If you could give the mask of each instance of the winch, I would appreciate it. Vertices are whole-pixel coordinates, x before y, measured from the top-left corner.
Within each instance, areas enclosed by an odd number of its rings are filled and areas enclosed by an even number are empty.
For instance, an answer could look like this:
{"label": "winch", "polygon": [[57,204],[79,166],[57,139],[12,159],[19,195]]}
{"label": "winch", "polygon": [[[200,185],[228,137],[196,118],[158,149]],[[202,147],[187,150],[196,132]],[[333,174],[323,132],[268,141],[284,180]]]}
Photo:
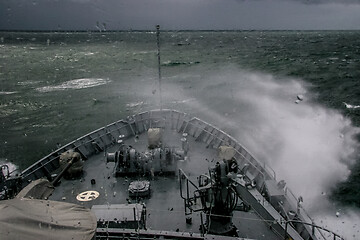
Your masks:
{"label": "winch", "polygon": [[107,162],[115,162],[115,172],[116,176],[142,175],[152,175],[150,176],[166,174],[167,175],[174,175],[177,171],[177,161],[184,159],[184,151],[177,148],[165,147],[150,149],[144,152],[139,152],[135,149],[130,146],[123,145],[120,150],[113,153],[107,153]]}

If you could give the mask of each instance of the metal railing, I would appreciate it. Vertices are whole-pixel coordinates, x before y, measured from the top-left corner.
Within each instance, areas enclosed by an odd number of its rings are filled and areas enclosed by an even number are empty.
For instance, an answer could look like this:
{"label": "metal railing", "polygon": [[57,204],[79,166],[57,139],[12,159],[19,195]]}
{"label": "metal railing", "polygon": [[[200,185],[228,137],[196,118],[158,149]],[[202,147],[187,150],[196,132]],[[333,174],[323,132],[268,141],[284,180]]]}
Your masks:
{"label": "metal railing", "polygon": [[[136,129],[139,124],[143,123],[144,130],[150,127],[154,123],[158,123],[166,120],[164,116],[166,115],[167,121],[170,121],[172,125],[176,125],[179,131],[182,126],[184,125],[183,132],[193,130],[194,130],[194,135],[197,131],[201,131],[200,134],[206,134],[208,138],[212,138],[211,142],[218,141],[218,143],[225,144],[231,141],[236,153],[241,158],[237,161],[241,159],[248,163],[256,173],[256,175],[260,175],[263,180],[262,186],[256,186],[260,191],[263,186],[265,181],[268,177],[266,177],[265,173],[272,177],[274,179],[276,179],[275,171],[269,166],[267,164],[258,162],[243,146],[232,137],[223,131],[206,122],[195,117],[191,117],[185,113],[174,110],[163,109],[162,111],[156,110],[143,112],[132,116],[132,121],[128,121],[120,120],[98,129],[87,134],[69,143],[40,160],[22,172],[22,177],[26,178],[38,171],[45,166],[58,159],[60,153],[73,148],[78,148],[89,146],[95,147],[90,143],[105,137],[114,138],[113,133],[116,132],[120,133],[122,129],[129,127],[132,129],[131,130],[126,137],[129,137],[135,134],[132,124],[135,124]],[[105,148],[112,143],[112,140],[109,143],[103,142]],[[211,132],[205,129],[207,127],[211,129]],[[198,125],[200,124],[205,126],[203,128]],[[205,139],[201,139],[206,143]],[[100,134],[97,136],[93,135]],[[40,162],[42,163],[37,166]],[[272,174],[268,171],[270,170]]]}
{"label": "metal railing", "polygon": [[[248,150],[244,148],[241,144],[228,134],[216,127],[195,117],[191,117],[185,113],[179,112],[175,110],[171,110],[163,109],[162,111],[156,110],[143,112],[132,116],[130,121],[119,120],[85,135],[69,143],[53,152],[40,160],[22,172],[22,177],[26,178],[38,171],[59,158],[59,154],[70,149],[76,149],[83,147],[87,148],[90,146],[96,148],[91,143],[100,139],[105,148],[114,142],[114,132],[121,135],[124,128],[126,131],[126,138],[144,131],[152,126],[167,122],[171,124],[171,128],[175,127],[177,131],[190,132],[194,132],[191,134],[197,141],[197,137],[204,143],[209,145],[230,144],[234,149],[238,160],[243,160],[251,166],[252,170],[256,172],[257,176],[263,179],[262,186],[257,186],[257,190],[261,191],[266,179],[272,178],[276,181],[276,175],[274,170],[269,166],[256,160]],[[286,196],[296,201],[298,199],[288,187]],[[321,229],[330,232],[341,239],[344,239],[329,230],[317,226],[312,223],[303,223],[316,227],[315,229]],[[308,219],[313,222],[309,215],[301,205],[301,210]],[[104,141],[105,137],[110,139]],[[292,220],[287,222],[292,222],[296,222]],[[199,136],[203,134],[201,138]]]}
{"label": "metal railing", "polygon": [[[305,225],[311,226],[312,230],[312,235],[315,236],[315,229],[321,230],[330,233],[332,235],[334,240],[338,239],[342,240],[346,240],[344,238],[330,230],[320,226],[314,224],[296,220],[287,220],[285,223],[285,229],[284,240],[288,240],[287,230],[288,228],[288,224],[291,223],[299,223]],[[324,239],[326,238],[322,235],[324,238]]]}

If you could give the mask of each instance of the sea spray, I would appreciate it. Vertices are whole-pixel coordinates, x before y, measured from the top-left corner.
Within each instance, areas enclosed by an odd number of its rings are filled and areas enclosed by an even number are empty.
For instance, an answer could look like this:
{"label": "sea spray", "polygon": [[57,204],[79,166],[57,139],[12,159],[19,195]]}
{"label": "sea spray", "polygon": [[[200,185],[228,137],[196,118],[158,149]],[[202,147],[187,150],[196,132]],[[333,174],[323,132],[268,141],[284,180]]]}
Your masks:
{"label": "sea spray", "polygon": [[[289,187],[298,195],[303,197],[305,207],[315,219],[326,219],[329,228],[333,227],[346,219],[350,223],[349,219],[360,218],[348,208],[344,208],[341,214],[341,219],[336,217],[337,207],[328,198],[329,192],[340,182],[345,180],[349,174],[349,169],[354,163],[359,143],[353,138],[360,130],[352,125],[351,121],[335,110],[327,108],[316,103],[313,98],[314,93],[308,91],[308,87],[305,82],[299,79],[281,78],[268,74],[245,71],[234,68],[226,68],[221,71],[208,71],[195,79],[187,78],[191,84],[191,88],[184,87],[184,77],[178,76],[183,85],[178,85],[174,79],[170,83],[164,84],[164,99],[170,109],[175,102],[175,109],[184,109],[221,128],[237,139],[258,159],[274,169],[278,180],[284,179]],[[350,228],[354,231],[346,231],[346,236],[351,237],[359,230],[359,227]],[[294,100],[299,94],[303,95],[304,100],[295,105]],[[194,68],[192,76],[199,76],[200,68]],[[323,226],[323,222],[316,223]]]}

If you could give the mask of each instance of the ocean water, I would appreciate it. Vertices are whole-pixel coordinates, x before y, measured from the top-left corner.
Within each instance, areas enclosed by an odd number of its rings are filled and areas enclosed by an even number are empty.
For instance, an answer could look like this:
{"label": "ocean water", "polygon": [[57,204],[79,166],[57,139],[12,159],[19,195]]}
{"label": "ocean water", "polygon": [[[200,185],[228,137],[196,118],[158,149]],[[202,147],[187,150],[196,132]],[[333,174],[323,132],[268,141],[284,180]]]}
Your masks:
{"label": "ocean water", "polygon": [[[160,91],[158,80],[156,36],[155,32],[63,32],[59,33],[39,32],[0,32],[0,97],[1,141],[0,163],[6,162],[23,169],[62,145],[80,136],[133,113],[160,107],[160,92],[162,96],[161,107],[178,109],[202,118],[228,132],[242,143],[256,158],[267,163],[276,171],[278,179],[285,179],[289,187],[304,198],[304,204],[311,212],[318,224],[332,229],[350,239],[358,239],[360,235],[360,168],[360,31],[244,31],[161,32],[161,62],[162,82]],[[303,101],[295,103],[298,95],[303,95]]]}

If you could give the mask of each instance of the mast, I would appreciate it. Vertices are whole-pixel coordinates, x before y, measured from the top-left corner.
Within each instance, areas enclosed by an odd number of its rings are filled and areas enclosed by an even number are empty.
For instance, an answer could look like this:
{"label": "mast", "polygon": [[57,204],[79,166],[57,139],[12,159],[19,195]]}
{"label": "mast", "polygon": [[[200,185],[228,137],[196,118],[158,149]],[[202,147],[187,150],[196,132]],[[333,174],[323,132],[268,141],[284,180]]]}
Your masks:
{"label": "mast", "polygon": [[161,80],[162,80],[161,73],[161,69],[160,52],[160,25],[156,25],[156,29],[157,43],[158,53],[157,51],[158,61],[158,73],[159,89],[160,106],[160,111],[162,111],[162,97]]}

